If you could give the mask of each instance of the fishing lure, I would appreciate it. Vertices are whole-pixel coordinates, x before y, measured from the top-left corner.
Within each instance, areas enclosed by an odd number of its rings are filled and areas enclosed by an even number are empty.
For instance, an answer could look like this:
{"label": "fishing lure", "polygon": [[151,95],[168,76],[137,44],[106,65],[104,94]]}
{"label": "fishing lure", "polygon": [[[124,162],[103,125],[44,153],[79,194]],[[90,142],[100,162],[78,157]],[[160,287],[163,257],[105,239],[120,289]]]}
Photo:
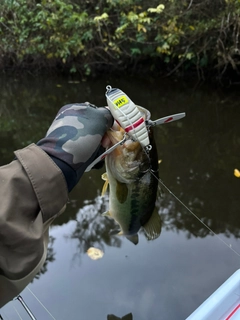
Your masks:
{"label": "fishing lure", "polygon": [[180,119],[186,116],[185,112],[172,115],[161,118],[154,121],[151,120],[145,121],[136,104],[121,90],[117,88],[112,88],[109,84],[106,88],[106,98],[108,106],[111,112],[113,117],[118,124],[123,128],[126,134],[123,139],[108,149],[91,163],[86,169],[85,172],[90,171],[98,162],[102,160],[117,147],[125,142],[126,140],[131,139],[134,141],[138,141],[147,153],[151,150],[152,146],[150,144],[149,136],[148,131],[149,127],[172,122]]}
{"label": "fishing lure", "polygon": [[138,141],[146,150],[150,149],[148,131],[148,127],[157,125],[167,123],[178,120],[186,116],[184,112],[168,116],[158,119],[154,121],[150,120],[145,121],[136,105],[122,90],[116,88],[112,88],[109,84],[106,88],[107,89],[106,94],[107,103],[112,115],[116,121],[124,130],[131,138],[134,141]]}
{"label": "fishing lure", "polygon": [[141,145],[143,147],[148,149],[148,147],[150,144],[148,132],[144,119],[139,110],[135,104],[122,90],[116,88],[112,88],[109,84],[106,88],[107,89],[106,96],[108,106],[113,116],[116,121],[124,130],[131,138],[134,141],[138,141]]}

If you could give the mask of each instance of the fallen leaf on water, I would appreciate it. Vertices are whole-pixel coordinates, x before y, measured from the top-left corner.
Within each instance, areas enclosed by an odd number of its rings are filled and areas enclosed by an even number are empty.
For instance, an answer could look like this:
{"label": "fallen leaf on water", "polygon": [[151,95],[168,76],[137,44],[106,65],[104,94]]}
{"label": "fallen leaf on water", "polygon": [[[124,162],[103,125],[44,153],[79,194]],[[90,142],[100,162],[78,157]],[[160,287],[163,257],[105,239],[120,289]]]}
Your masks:
{"label": "fallen leaf on water", "polygon": [[98,249],[99,248],[90,247],[87,251],[88,256],[93,260],[97,260],[102,258],[104,254],[102,250]]}
{"label": "fallen leaf on water", "polygon": [[234,169],[234,175],[238,178],[240,178],[240,171],[238,169]]}

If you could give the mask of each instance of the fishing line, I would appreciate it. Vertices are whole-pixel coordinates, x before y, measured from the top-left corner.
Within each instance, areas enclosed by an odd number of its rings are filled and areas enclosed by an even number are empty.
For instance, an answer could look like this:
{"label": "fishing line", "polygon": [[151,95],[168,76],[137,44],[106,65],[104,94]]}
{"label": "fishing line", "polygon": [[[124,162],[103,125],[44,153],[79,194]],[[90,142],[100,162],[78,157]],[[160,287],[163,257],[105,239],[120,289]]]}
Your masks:
{"label": "fishing line", "polygon": [[14,305],[13,307],[18,316],[20,320],[23,320],[18,311],[15,307]]}
{"label": "fishing line", "polygon": [[35,298],[44,309],[49,315],[52,319],[56,320],[52,314],[50,312],[43,304],[31,290],[28,286],[27,288],[29,291]]}
{"label": "fishing line", "polygon": [[163,182],[163,181],[156,176],[153,172],[154,171],[150,170],[151,174],[157,179],[157,181],[161,183],[161,184],[174,198],[186,209],[200,222],[213,234],[226,246],[231,250],[239,257],[240,257],[240,254],[232,248],[230,244],[229,244],[225,241],[219,236],[206,224],[189,208],[169,189]]}
{"label": "fishing line", "polygon": [[21,295],[17,295],[19,296],[16,298],[21,304],[29,316],[32,320],[36,320],[36,318],[33,314],[32,312],[27,305]]}
{"label": "fishing line", "polygon": [[124,113],[123,110],[122,111],[120,107],[119,110],[121,112],[123,116],[125,116],[131,125],[131,130],[133,130],[135,136],[135,140],[133,141],[137,141],[136,136],[137,138],[136,129],[137,128],[135,128],[133,123],[127,114]]}
{"label": "fishing line", "polygon": [[[9,320],[8,316],[3,311],[1,316],[2,316],[2,318],[0,318],[0,319],[4,320],[5,319]],[[3,318],[4,317],[4,318]]]}
{"label": "fishing line", "polygon": [[[124,133],[128,135],[130,139],[128,139],[134,141],[132,142],[136,142],[138,141],[137,136],[136,128],[135,128],[133,123],[127,114],[125,114],[123,110],[122,111],[120,107],[119,110],[122,114],[123,115],[126,117],[131,125],[131,129],[134,133],[135,136],[134,139],[128,134],[126,132]],[[148,158],[149,164],[151,164],[151,161],[149,156],[149,152],[152,148],[152,146],[150,145],[148,145],[148,149],[146,146],[145,149],[142,145],[143,152],[144,151]],[[147,130],[149,134],[149,127],[147,127]],[[140,109],[139,111],[142,113],[143,113]],[[147,117],[146,114],[145,117]],[[144,119],[145,121],[147,120],[145,119]],[[127,138],[126,140],[128,140]]]}

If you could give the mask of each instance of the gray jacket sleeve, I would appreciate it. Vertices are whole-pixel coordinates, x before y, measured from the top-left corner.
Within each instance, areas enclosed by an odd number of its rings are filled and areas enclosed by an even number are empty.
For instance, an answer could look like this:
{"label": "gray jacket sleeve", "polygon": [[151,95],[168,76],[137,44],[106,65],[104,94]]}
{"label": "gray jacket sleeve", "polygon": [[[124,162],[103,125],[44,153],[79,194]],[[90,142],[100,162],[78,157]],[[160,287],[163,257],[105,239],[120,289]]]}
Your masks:
{"label": "gray jacket sleeve", "polygon": [[15,152],[16,159],[9,164],[0,168],[0,273],[0,307],[16,297],[35,276],[42,266],[46,258],[47,251],[49,226],[56,217],[64,211],[68,197],[68,192],[66,182],[62,172],[47,154],[40,148],[33,143],[27,147]]}

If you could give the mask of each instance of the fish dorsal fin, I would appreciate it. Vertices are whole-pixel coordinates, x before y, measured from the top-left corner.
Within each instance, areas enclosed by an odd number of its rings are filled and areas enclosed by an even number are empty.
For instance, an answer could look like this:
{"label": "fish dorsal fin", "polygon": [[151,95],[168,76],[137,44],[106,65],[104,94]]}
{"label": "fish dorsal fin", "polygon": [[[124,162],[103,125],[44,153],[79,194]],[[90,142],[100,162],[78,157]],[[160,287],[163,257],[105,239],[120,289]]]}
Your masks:
{"label": "fish dorsal fin", "polygon": [[103,174],[102,173],[101,179],[105,181],[103,186],[102,189],[101,196],[104,196],[107,190],[109,183],[108,176],[106,172]]}
{"label": "fish dorsal fin", "polygon": [[160,236],[162,224],[160,216],[158,213],[156,208],[155,208],[152,215],[151,216],[147,223],[143,226],[144,232],[148,240],[153,240],[159,237]]}

